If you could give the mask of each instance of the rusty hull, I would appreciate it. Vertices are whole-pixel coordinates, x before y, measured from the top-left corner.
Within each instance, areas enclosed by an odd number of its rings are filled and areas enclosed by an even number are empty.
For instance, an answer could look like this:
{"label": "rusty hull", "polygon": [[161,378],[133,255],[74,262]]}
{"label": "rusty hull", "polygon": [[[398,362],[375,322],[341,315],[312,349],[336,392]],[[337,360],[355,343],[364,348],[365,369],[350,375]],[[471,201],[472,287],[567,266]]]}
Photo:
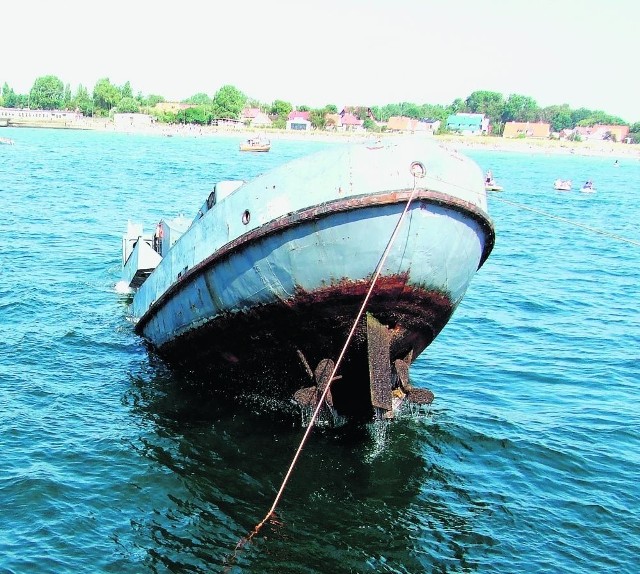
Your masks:
{"label": "rusty hull", "polygon": [[[160,347],[157,352],[172,364],[196,372],[218,388],[222,388],[233,396],[248,392],[288,401],[297,390],[313,384],[310,374],[322,360],[338,358],[369,288],[369,282],[344,281],[310,292],[298,290],[292,299],[254,308],[250,311],[231,313],[218,317]],[[413,361],[433,340],[448,321],[453,311],[452,303],[444,293],[407,286],[407,277],[403,275],[379,277],[366,311],[388,329],[390,361],[411,356]],[[372,407],[367,342],[366,316],[364,314],[338,372],[342,377],[331,385],[334,406],[339,415],[371,419]]]}

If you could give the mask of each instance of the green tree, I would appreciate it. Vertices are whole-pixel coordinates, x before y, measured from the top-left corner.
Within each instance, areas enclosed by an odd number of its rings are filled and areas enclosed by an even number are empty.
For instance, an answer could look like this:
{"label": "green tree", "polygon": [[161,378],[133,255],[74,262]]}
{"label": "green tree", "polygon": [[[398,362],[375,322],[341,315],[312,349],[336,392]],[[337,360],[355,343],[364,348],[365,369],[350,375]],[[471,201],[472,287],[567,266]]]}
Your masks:
{"label": "green tree", "polygon": [[489,91],[474,91],[465,101],[466,108],[471,112],[484,114],[489,117],[492,124],[500,121],[504,111],[505,104],[503,96],[501,93]]}
{"label": "green tree", "polygon": [[137,99],[141,107],[153,108],[157,103],[165,102],[165,98],[159,95],[154,95],[154,94],[146,96],[146,97],[139,93]]}
{"label": "green tree", "polygon": [[439,105],[423,104],[420,108],[420,118],[430,118],[439,120],[446,121],[448,114],[447,109],[443,105]]}
{"label": "green tree", "polygon": [[525,122],[530,121],[534,121],[537,119],[539,112],[538,106],[534,99],[528,96],[516,94],[511,94],[505,103],[502,118],[503,122],[512,121]]}
{"label": "green tree", "polygon": [[604,112],[599,110],[594,110],[596,111],[591,111],[589,115],[583,119],[579,121],[577,125],[582,126],[592,126],[596,124],[615,125],[626,125],[626,122],[619,117],[610,115]]}
{"label": "green tree", "polygon": [[71,88],[70,84],[66,84],[64,91],[64,95],[63,102],[64,109],[69,110],[73,108],[73,106],[74,108],[72,95]]}
{"label": "green tree", "polygon": [[562,105],[554,105],[548,106],[540,110],[539,119],[550,124],[552,131],[558,132],[564,129],[573,128],[574,126],[571,111],[567,103]]}
{"label": "green tree", "polygon": [[74,96],[72,99],[72,104],[74,108],[80,110],[85,116],[89,116],[93,114],[93,108],[94,106],[93,101],[89,94],[87,89],[81,84],[78,87]]}
{"label": "green tree", "polygon": [[129,81],[127,81],[122,87],[120,90],[121,97],[124,98],[133,98],[133,93]]}
{"label": "green tree", "polygon": [[29,94],[29,105],[31,109],[43,109],[47,110],[62,109],[64,102],[64,86],[61,80],[55,76],[48,75],[37,78],[34,83]]}
{"label": "green tree", "polygon": [[462,99],[458,98],[452,102],[448,108],[448,114],[454,114],[468,111],[466,107],[466,103]]}
{"label": "green tree", "polygon": [[275,100],[272,105],[270,110],[271,114],[276,115],[281,118],[287,119],[289,114],[293,109],[292,104],[288,102],[280,100]]}
{"label": "green tree", "polygon": [[407,102],[403,102],[400,106],[401,110],[401,114],[400,115],[411,118],[416,119],[420,118],[421,114],[420,108],[417,104]]}
{"label": "green tree", "polygon": [[211,113],[209,110],[209,106],[196,106],[198,107],[188,108],[184,110],[184,115],[186,123],[205,125],[209,124],[211,120]]}
{"label": "green tree", "polygon": [[134,98],[129,96],[130,97],[123,97],[119,102],[116,109],[118,113],[138,113],[140,110],[138,101]]}
{"label": "green tree", "polygon": [[379,127],[371,118],[367,117],[363,120],[363,127],[368,131],[380,131]]}
{"label": "green tree", "polygon": [[165,111],[160,111],[152,109],[148,112],[155,117],[159,122],[171,124],[178,123],[184,121],[184,116],[180,120],[175,112]]}
{"label": "green tree", "polygon": [[18,107],[18,98],[13,89],[9,87],[9,85],[5,82],[2,89],[2,97],[4,101],[4,106],[8,108],[13,108]]}
{"label": "green tree", "polygon": [[213,102],[211,98],[205,93],[197,93],[184,100],[184,103],[188,103],[198,105],[203,105],[210,106]]}
{"label": "green tree", "polygon": [[500,119],[494,122],[491,122],[490,127],[491,131],[491,135],[496,136],[502,136],[504,131],[504,124]]}
{"label": "green tree", "polygon": [[375,106],[372,107],[372,112],[374,116],[380,121],[386,122],[389,118],[393,116],[397,116],[401,115],[401,110],[399,104],[387,104],[381,107]]}
{"label": "green tree", "polygon": [[369,107],[359,106],[358,107],[352,108],[350,110],[359,120],[363,120],[363,121],[369,117]]}
{"label": "green tree", "polygon": [[310,111],[310,117],[309,119],[313,127],[317,129],[324,129],[326,126],[326,113],[324,109],[315,109]]}
{"label": "green tree", "polygon": [[582,121],[589,117],[592,113],[592,111],[586,108],[579,108],[571,112],[572,120],[572,126],[576,126]]}
{"label": "green tree", "polygon": [[337,106],[333,104],[329,104],[324,107],[324,109],[325,113],[336,114],[338,113]]}
{"label": "green tree", "polygon": [[215,118],[231,118],[238,119],[246,101],[246,96],[238,89],[231,85],[225,85],[219,89],[213,97],[212,108],[212,112]]}
{"label": "green tree", "polygon": [[[370,108],[373,115],[378,121],[388,121],[389,117],[402,116],[419,119],[418,118],[424,117],[422,106],[409,102],[401,102],[403,103],[387,104],[381,107],[373,106]],[[359,118],[364,120],[364,117]]]}
{"label": "green tree", "polygon": [[245,108],[255,108],[259,109],[263,112],[267,113],[270,109],[270,105],[265,104],[254,98],[248,98],[245,102]]}
{"label": "green tree", "polygon": [[98,80],[93,91],[94,115],[108,115],[112,108],[116,107],[121,98],[120,90],[110,82],[108,78],[103,78]]}

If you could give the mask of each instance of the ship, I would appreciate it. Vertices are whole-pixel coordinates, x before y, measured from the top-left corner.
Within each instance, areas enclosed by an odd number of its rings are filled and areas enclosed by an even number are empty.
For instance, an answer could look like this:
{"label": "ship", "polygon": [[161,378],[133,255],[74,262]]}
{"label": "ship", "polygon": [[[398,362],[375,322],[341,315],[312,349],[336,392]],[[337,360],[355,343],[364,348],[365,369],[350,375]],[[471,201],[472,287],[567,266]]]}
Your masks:
{"label": "ship", "polygon": [[130,310],[136,331],[166,363],[196,374],[201,382],[235,396],[261,396],[308,410],[320,402],[337,419],[369,420],[394,418],[405,406],[426,406],[433,400],[433,391],[411,383],[410,367],[443,329],[462,300],[474,276],[489,257],[495,242],[494,224],[488,212],[483,173],[474,161],[427,138],[390,139],[382,145],[340,144],[287,163],[249,181],[220,181],[215,183],[193,218],[162,219],[145,235],[142,224],[129,222],[122,239],[123,274],[133,293]]}

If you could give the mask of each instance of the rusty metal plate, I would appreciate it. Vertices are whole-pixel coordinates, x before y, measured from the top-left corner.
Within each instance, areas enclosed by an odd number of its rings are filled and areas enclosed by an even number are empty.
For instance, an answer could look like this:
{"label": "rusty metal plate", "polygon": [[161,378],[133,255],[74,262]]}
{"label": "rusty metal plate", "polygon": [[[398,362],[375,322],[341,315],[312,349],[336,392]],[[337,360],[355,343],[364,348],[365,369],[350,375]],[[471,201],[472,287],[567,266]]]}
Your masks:
{"label": "rusty metal plate", "polygon": [[388,411],[392,411],[392,396],[391,369],[389,347],[391,338],[388,329],[370,314],[367,314],[367,342],[371,398],[373,407],[383,409]]}

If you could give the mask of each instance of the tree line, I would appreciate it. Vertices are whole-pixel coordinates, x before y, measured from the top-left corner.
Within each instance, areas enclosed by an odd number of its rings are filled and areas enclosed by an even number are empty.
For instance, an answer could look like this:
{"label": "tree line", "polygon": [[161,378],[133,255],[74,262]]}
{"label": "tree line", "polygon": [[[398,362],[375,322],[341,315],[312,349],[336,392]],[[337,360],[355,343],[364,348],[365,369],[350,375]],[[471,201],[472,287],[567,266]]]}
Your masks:
{"label": "tree line", "polygon": [[[179,111],[156,111],[156,104],[167,101],[163,96],[134,94],[129,81],[119,87],[106,78],[99,79],[91,92],[80,84],[75,91],[56,76],[48,75],[37,78],[28,94],[17,94],[5,81],[0,94],[0,106],[15,108],[77,110],[86,116],[107,117],[114,113],[148,113],[155,116],[158,121],[169,123],[187,123],[207,125],[219,119],[239,119],[242,111],[246,106],[258,108],[271,117],[273,127],[284,128],[289,114],[292,110],[309,111],[311,124],[318,129],[329,128],[327,114],[338,113],[337,107],[333,103],[317,109],[302,105],[295,106],[285,100],[263,103],[249,97],[232,85],[224,85],[211,97],[205,93],[198,93],[182,101],[193,106]],[[377,106],[357,106],[347,109],[364,122],[364,127],[372,131],[381,130],[376,122],[386,122],[391,116],[402,116],[418,119],[441,120],[441,131],[446,131],[446,120],[452,114],[461,112],[482,113],[489,117],[494,135],[501,135],[506,122],[548,122],[553,131],[597,124],[628,125],[634,142],[640,144],[640,122],[629,124],[621,118],[601,111],[584,108],[573,109],[567,104],[540,107],[532,97],[512,93],[506,98],[499,92],[481,90],[472,92],[465,100],[458,98],[448,105],[432,104],[418,104],[407,102]]]}

